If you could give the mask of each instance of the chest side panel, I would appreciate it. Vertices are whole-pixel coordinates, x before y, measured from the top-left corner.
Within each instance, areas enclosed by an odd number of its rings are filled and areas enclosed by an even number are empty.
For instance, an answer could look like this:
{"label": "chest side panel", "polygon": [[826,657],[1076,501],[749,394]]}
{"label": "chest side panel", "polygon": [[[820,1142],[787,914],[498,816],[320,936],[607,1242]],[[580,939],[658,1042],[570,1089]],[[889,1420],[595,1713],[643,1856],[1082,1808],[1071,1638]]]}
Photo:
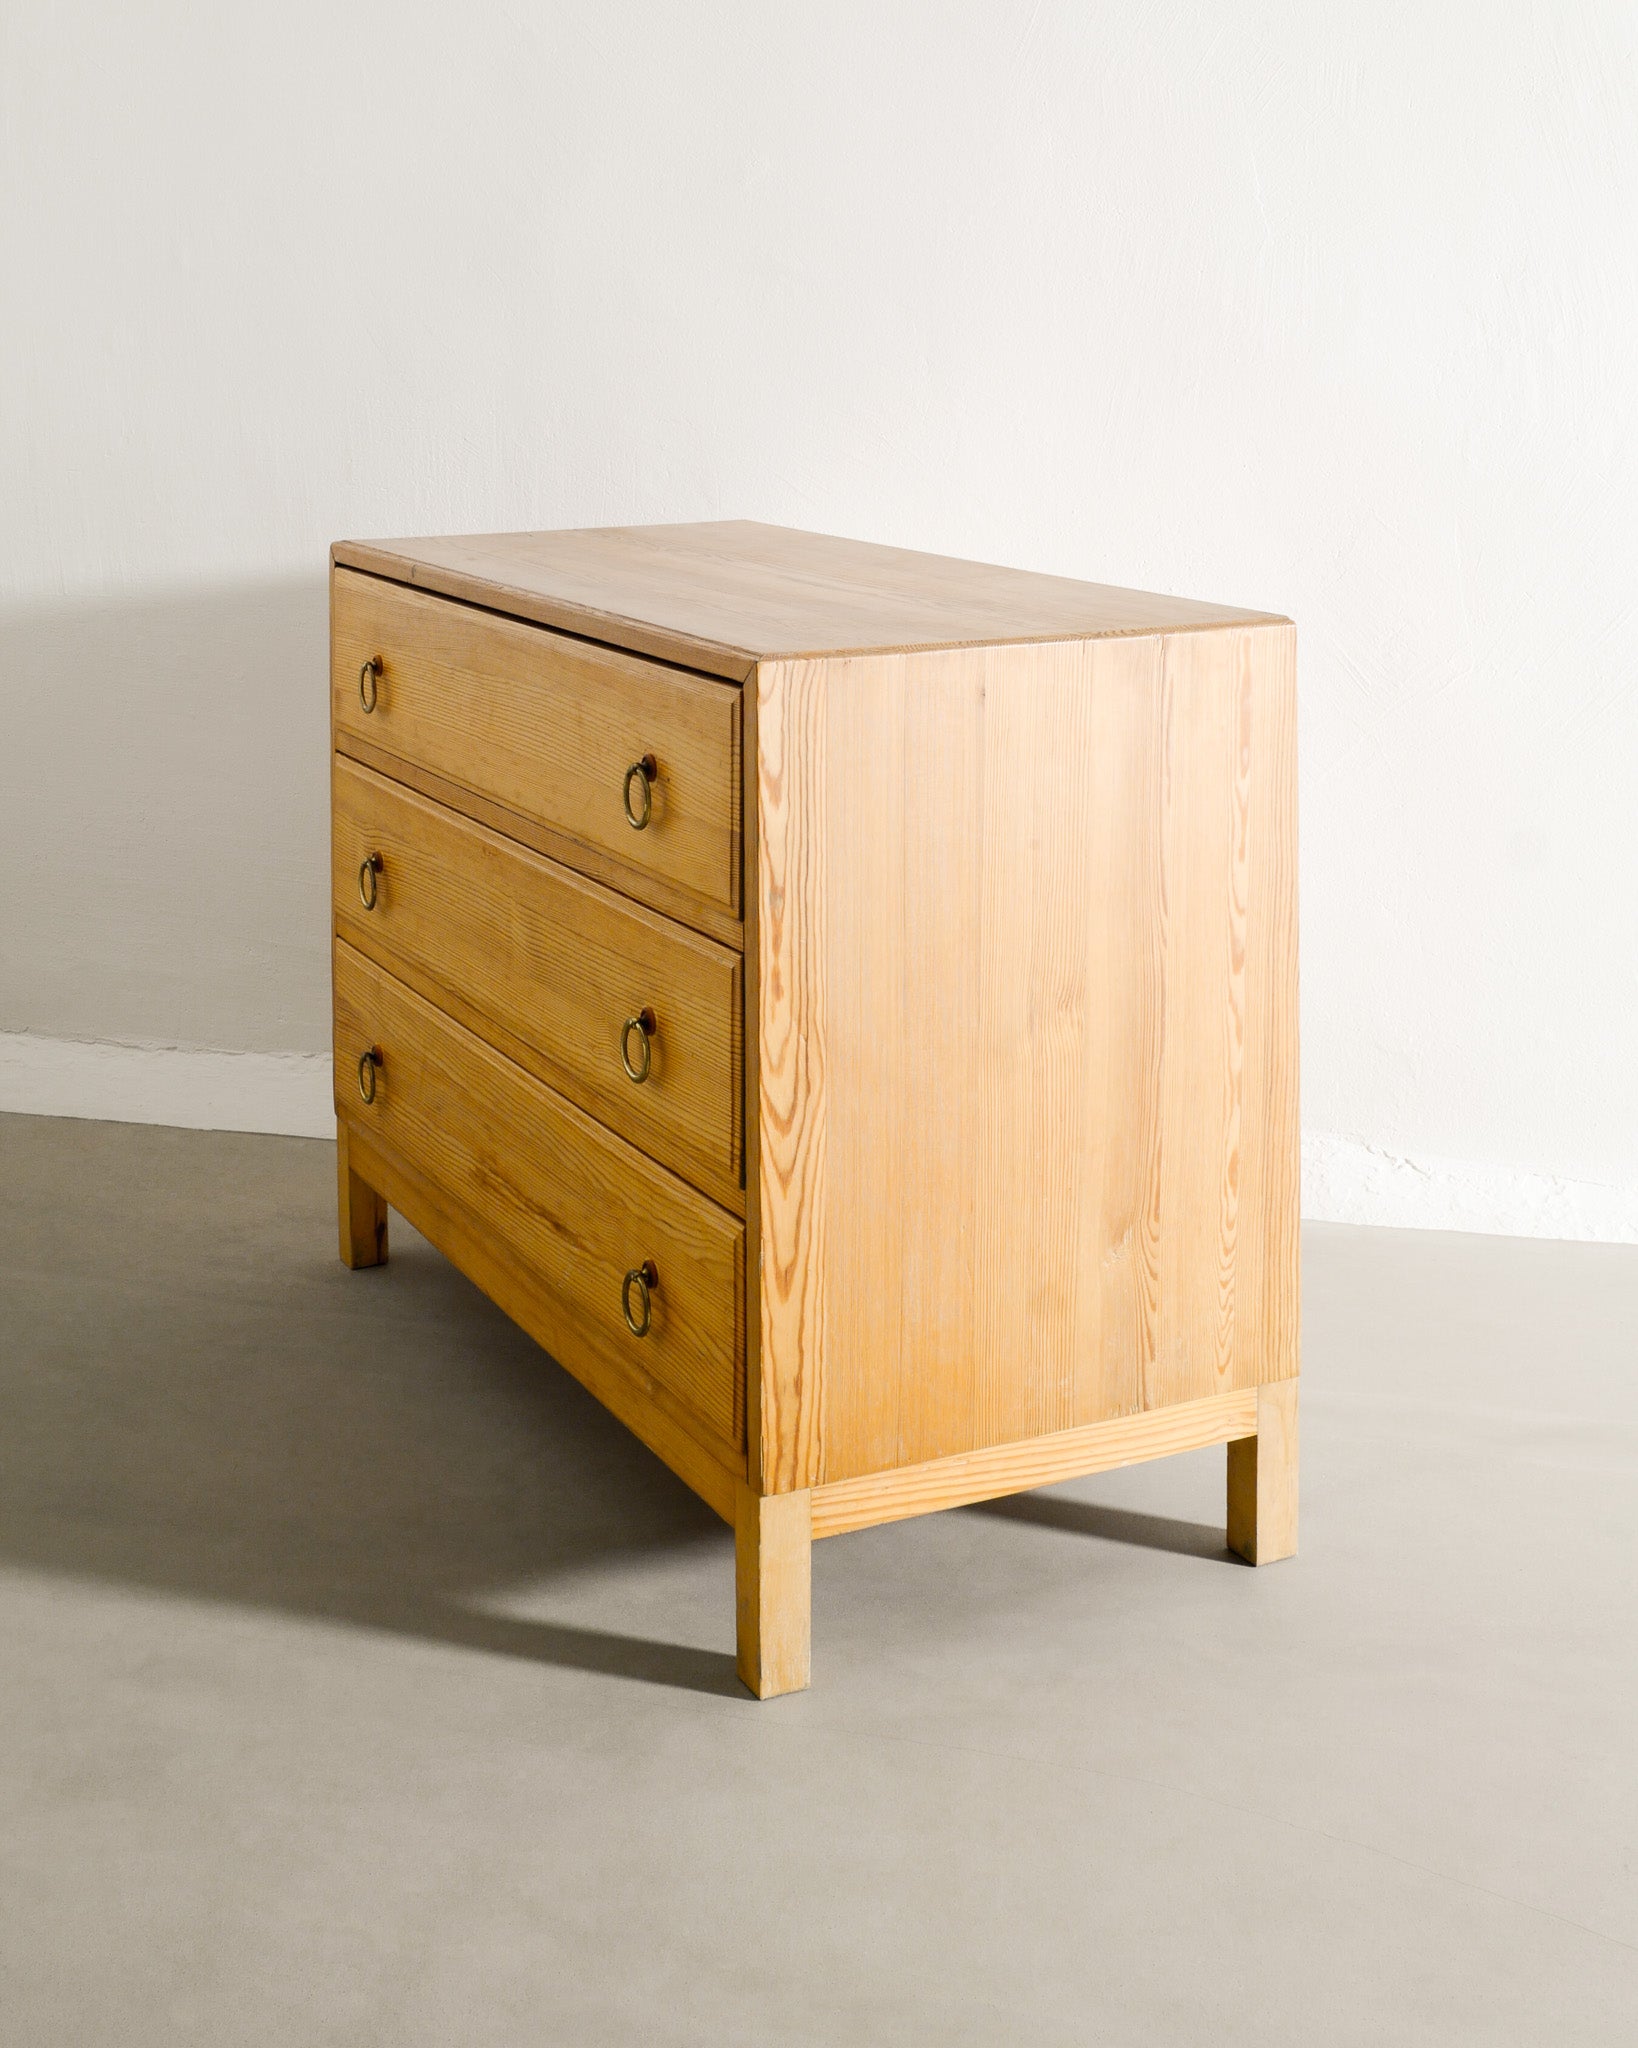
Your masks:
{"label": "chest side panel", "polygon": [[1131,639],[781,665],[760,676],[762,1447],[764,1468],[789,1486],[846,1477],[1227,1392],[1296,1371],[1298,1306],[1294,683],[1293,632],[1282,625]]}

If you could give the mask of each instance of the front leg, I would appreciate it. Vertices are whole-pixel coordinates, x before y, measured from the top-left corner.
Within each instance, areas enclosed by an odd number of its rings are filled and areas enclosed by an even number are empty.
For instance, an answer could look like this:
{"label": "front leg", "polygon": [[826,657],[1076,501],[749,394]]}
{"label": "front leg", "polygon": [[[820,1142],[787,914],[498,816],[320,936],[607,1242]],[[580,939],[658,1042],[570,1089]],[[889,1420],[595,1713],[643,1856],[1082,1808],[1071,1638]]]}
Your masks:
{"label": "front leg", "polygon": [[760,1699],[807,1688],[810,1681],[811,1641],[811,1493],[807,1491],[761,1496],[742,1484],[737,1495],[736,1557],[737,1671],[748,1689]]}
{"label": "front leg", "polygon": [[337,1130],[338,1201],[340,1259],[352,1270],[386,1263],[388,1255],[388,1209],[385,1200],[352,1170],[349,1153],[349,1131],[346,1123],[338,1119]]}
{"label": "front leg", "polygon": [[1227,1491],[1227,1547],[1253,1564],[1266,1564],[1295,1555],[1297,1544],[1298,1430],[1298,1379],[1292,1378],[1262,1385],[1257,1388],[1257,1435],[1228,1444]]}

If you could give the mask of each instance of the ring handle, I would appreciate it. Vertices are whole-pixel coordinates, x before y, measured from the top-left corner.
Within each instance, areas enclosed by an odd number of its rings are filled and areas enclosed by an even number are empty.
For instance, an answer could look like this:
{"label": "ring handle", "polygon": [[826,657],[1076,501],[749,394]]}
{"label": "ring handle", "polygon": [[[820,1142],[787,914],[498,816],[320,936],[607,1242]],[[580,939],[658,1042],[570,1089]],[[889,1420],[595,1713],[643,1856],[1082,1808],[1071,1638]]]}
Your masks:
{"label": "ring handle", "polygon": [[[622,794],[622,804],[629,826],[638,831],[646,829],[650,822],[652,813],[652,786],[657,777],[657,762],[653,753],[647,753],[628,767],[625,773]],[[634,781],[641,786],[641,815],[634,809],[632,799]]]}
{"label": "ring handle", "polygon": [[[653,1008],[646,1006],[625,1020],[620,1037],[620,1059],[628,1080],[640,1085],[648,1080],[651,1069],[652,1040],[657,1031],[657,1021]],[[634,1062],[630,1052],[630,1042],[634,1033],[640,1050],[638,1060]]]}
{"label": "ring handle", "polygon": [[384,1063],[382,1053],[378,1047],[369,1047],[360,1054],[357,1067],[358,1088],[361,1097],[366,1104],[374,1103],[377,1089],[377,1075]]}
{"label": "ring handle", "polygon": [[378,879],[384,868],[383,858],[379,852],[370,852],[360,866],[358,880],[359,897],[365,910],[372,911],[376,908],[379,894]]}
{"label": "ring handle", "polygon": [[[626,1273],[622,1285],[622,1311],[627,1327],[635,1337],[642,1338],[648,1334],[651,1326],[651,1292],[657,1287],[658,1273],[652,1260],[645,1260],[642,1264]],[[641,1306],[640,1320],[632,1312],[632,1291],[635,1286]]]}
{"label": "ring handle", "polygon": [[366,714],[371,714],[376,710],[378,701],[378,681],[383,669],[382,657],[372,656],[363,663],[359,672],[359,691],[362,707]]}

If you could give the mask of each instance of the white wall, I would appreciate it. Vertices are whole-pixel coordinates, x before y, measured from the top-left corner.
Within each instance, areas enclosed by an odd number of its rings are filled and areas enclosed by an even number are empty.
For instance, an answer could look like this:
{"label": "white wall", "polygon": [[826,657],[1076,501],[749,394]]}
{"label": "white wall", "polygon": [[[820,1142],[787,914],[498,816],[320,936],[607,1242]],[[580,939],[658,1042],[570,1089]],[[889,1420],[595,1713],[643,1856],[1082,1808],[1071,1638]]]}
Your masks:
{"label": "white wall", "polygon": [[745,515],[1290,611],[1301,627],[1305,1091],[1311,1205],[1331,1213],[1638,1235],[1638,697],[1628,685],[1638,547],[1638,8],[1613,4],[1207,5],[615,4],[65,6],[10,0],[0,16],[0,875],[0,1019],[15,1075],[50,1063],[37,1040],[106,1039],[318,1055],[326,1043],[324,552],[333,536]]}

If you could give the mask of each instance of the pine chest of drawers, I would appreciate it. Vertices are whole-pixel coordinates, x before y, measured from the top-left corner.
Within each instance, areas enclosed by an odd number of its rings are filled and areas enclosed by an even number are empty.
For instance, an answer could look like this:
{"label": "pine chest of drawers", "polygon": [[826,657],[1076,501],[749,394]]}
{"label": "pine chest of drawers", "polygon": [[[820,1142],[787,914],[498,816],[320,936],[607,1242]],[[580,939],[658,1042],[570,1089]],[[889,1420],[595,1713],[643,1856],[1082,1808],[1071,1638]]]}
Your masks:
{"label": "pine chest of drawers", "polygon": [[760,1697],[808,1683],[811,1540],[1212,1443],[1227,1444],[1227,1540],[1253,1563],[1294,1551],[1299,1323],[1294,628],[1282,618],[741,523],[338,544],[332,552],[334,1022],[341,1256],[354,1267],[385,1259],[387,1205],[398,1208],[736,1529],[738,1669]]}

